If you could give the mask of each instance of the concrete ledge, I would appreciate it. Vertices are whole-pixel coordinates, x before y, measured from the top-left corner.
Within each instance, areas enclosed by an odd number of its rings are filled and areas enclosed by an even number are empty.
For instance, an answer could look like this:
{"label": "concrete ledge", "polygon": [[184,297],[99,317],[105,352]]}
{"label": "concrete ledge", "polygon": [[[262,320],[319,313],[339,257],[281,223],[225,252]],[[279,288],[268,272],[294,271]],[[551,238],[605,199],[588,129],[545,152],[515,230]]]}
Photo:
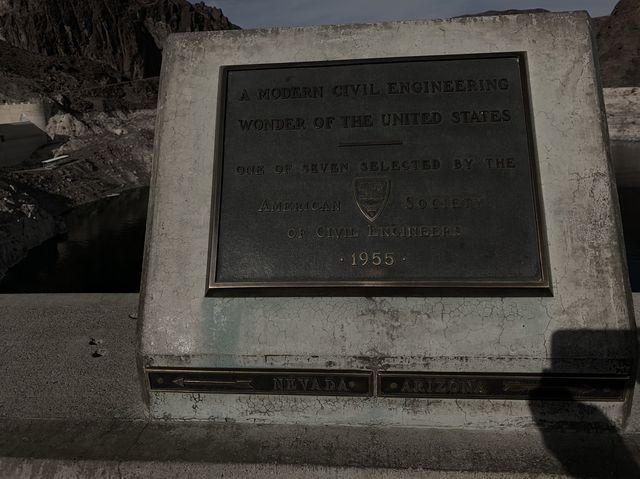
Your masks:
{"label": "concrete ledge", "polygon": [[487,431],[345,427],[219,424],[200,422],[96,421],[62,421],[20,420],[1,422],[0,457],[30,459],[135,462],[207,463],[212,464],[282,464],[344,467],[471,471],[489,473],[535,473],[554,474],[566,472],[583,477],[639,477],[640,470],[634,458],[640,457],[640,435],[621,436],[614,433],[531,431],[493,432]]}
{"label": "concrete ledge", "polygon": [[49,477],[63,477],[67,479],[83,479],[87,477],[141,478],[170,479],[177,477],[199,478],[206,477],[257,479],[277,478],[282,479],[316,479],[335,478],[369,479],[373,478],[388,479],[440,478],[445,479],[514,479],[522,478],[533,479],[571,477],[554,475],[529,473],[520,474],[506,473],[488,473],[389,469],[385,470],[308,466],[298,466],[271,464],[216,464],[144,462],[135,461],[124,463],[113,461],[87,461],[37,460],[29,461],[14,459],[0,459],[0,478],[17,479],[39,477],[45,474]]}
{"label": "concrete ledge", "polygon": [[[0,295],[0,333],[4,347],[0,349],[0,375],[4,384],[0,398],[0,477],[160,477],[279,477],[435,477],[458,478],[547,477],[551,474],[568,474],[583,477],[640,477],[640,434],[623,434],[615,431],[528,429],[505,431],[484,431],[447,429],[319,426],[213,423],[205,421],[152,421],[147,418],[135,366],[135,320],[128,316],[137,309],[137,295],[73,295]],[[97,345],[89,345],[90,338],[103,341]],[[106,354],[92,357],[97,348]]]}

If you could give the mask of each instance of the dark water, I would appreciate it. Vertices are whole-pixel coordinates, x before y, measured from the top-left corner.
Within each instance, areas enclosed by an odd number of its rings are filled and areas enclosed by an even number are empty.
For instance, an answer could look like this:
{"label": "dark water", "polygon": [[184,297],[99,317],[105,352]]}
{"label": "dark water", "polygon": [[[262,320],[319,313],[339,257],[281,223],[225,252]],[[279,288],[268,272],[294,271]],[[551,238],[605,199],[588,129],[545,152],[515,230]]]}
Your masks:
{"label": "dark water", "polygon": [[623,227],[631,287],[634,292],[640,292],[640,188],[619,188],[618,191]]}
{"label": "dark water", "polygon": [[633,291],[640,292],[640,170],[637,166],[640,162],[640,142],[612,141],[611,146],[612,159],[615,167],[620,205],[631,287]]}
{"label": "dark water", "polygon": [[64,236],[50,240],[30,251],[27,257],[9,271],[0,283],[0,293],[25,293],[100,292],[138,292],[140,283],[148,196],[148,188],[124,192],[119,197],[109,198],[77,208],[66,217],[68,232]]}

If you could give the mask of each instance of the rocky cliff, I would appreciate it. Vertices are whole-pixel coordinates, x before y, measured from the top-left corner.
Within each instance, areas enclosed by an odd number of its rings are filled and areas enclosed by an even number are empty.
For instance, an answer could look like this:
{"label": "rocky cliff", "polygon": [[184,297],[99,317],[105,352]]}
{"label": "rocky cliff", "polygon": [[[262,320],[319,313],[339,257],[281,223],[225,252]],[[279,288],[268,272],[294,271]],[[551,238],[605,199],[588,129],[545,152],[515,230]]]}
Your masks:
{"label": "rocky cliff", "polygon": [[11,45],[4,41],[0,40],[0,103],[5,102],[27,101],[34,99],[53,101],[69,92],[73,92],[82,95],[87,88],[94,88],[98,86],[122,82],[125,78],[122,74],[106,65],[80,57],[66,56],[45,56],[29,52]]}
{"label": "rocky cliff", "polygon": [[92,111],[133,110],[155,108],[156,102],[158,82],[156,78],[151,78],[129,81],[124,75],[105,64],[79,56],[47,56],[29,52],[0,40],[0,104],[39,100],[55,104],[54,111],[71,112],[76,115]]}
{"label": "rocky cliff", "polygon": [[470,17],[477,16],[483,16],[506,15],[520,14],[531,13],[545,13],[549,12],[549,10],[538,8],[533,9],[519,9],[497,10],[490,10],[479,13],[475,13],[466,15],[461,15],[460,18]]}
{"label": "rocky cliff", "polygon": [[[148,184],[151,158],[156,100],[162,48],[166,37],[172,32],[213,30],[237,28],[218,9],[181,0],[0,0],[0,102],[44,101],[53,104],[53,115],[46,130],[57,140],[33,153],[30,163],[14,168],[0,168],[0,277],[31,248],[64,230],[63,212],[75,207],[124,190]],[[41,160],[60,154],[69,155],[69,162],[52,168],[35,168]]]}
{"label": "rocky cliff", "polygon": [[168,34],[175,32],[219,30],[236,28],[218,8],[206,6],[203,2],[194,5],[184,0],[0,0],[0,38],[12,45],[32,52],[50,56],[80,56],[106,64],[130,78],[134,79],[159,75],[162,46]]}
{"label": "rocky cliff", "polygon": [[636,0],[621,0],[616,6],[610,16],[594,19],[597,34],[596,36],[599,53],[604,87],[629,87],[640,86],[640,2]]}

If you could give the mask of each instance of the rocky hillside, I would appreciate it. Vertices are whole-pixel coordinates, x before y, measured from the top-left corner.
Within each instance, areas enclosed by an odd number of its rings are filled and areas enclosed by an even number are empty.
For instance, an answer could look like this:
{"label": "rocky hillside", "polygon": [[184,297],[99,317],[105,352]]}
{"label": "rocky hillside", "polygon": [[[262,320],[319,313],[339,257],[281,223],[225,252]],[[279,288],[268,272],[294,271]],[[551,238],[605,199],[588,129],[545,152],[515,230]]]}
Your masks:
{"label": "rocky hillside", "polygon": [[[0,38],[0,73],[0,103],[40,99],[53,103],[53,115],[46,130],[57,140],[33,153],[29,163],[13,168],[0,168],[0,277],[33,247],[65,229],[63,213],[74,207],[132,188],[148,185],[151,162],[156,99],[162,47],[166,36],[172,32],[235,28],[218,9],[208,7],[203,4],[193,5],[183,0],[0,0]],[[65,154],[69,161],[52,168],[37,168],[41,160]]]}
{"label": "rocky hillside", "polygon": [[158,81],[154,78],[130,81],[123,74],[104,64],[78,56],[47,56],[29,52],[0,40],[0,103],[39,100],[47,101],[56,105],[54,110],[77,113],[95,111],[132,110],[154,108],[156,103]]}
{"label": "rocky hillside", "polygon": [[33,99],[53,100],[62,103],[61,97],[65,92],[76,91],[112,83],[118,83],[124,80],[124,76],[120,73],[106,65],[80,57],[64,56],[50,57],[29,52],[0,40],[0,102],[7,101],[27,101]]}
{"label": "rocky hillside", "polygon": [[549,12],[549,10],[538,8],[533,9],[519,9],[497,10],[492,10],[466,15],[459,16],[461,18],[476,16],[483,16],[506,15],[520,14],[531,13],[545,13]]}
{"label": "rocky hillside", "polygon": [[0,38],[12,45],[34,53],[50,56],[79,56],[103,63],[132,79],[159,75],[161,61],[161,50],[166,37],[173,32],[218,30],[236,28],[218,8],[206,6],[203,2],[194,5],[184,0],[0,0]]}
{"label": "rocky hillside", "polygon": [[610,16],[595,19],[594,23],[597,29],[597,43],[599,51],[603,82],[605,87],[627,87],[640,86],[640,0],[621,0],[616,6]]}

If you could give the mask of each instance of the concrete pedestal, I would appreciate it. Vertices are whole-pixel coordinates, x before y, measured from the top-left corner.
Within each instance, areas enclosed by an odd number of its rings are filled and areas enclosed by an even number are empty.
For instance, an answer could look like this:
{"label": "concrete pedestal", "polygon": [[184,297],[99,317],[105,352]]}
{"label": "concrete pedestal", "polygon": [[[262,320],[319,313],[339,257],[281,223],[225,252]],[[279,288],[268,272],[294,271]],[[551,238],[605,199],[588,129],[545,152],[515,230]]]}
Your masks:
{"label": "concrete pedestal", "polygon": [[[319,477],[355,478],[376,477],[469,479],[586,477],[637,478],[640,464],[640,434],[628,430],[597,431],[592,428],[529,428],[517,430],[493,430],[283,425],[268,425],[149,419],[141,395],[144,386],[138,378],[134,360],[136,352],[135,340],[137,295],[0,295],[0,334],[4,346],[0,351],[0,375],[4,384],[0,400],[0,478],[106,478],[185,477]],[[633,410],[630,422],[637,422],[638,412]]]}
{"label": "concrete pedestal", "polygon": [[[383,372],[532,374],[630,376],[635,363],[635,333],[624,261],[613,174],[608,156],[606,126],[593,51],[589,17],[581,12],[347,26],[333,26],[173,35],[166,45],[160,99],[141,308],[142,321],[139,360],[143,377],[155,368],[186,369],[369,371],[375,376]],[[500,52],[525,52],[545,233],[552,283],[549,295],[497,297],[305,297],[205,298],[212,211],[211,207],[220,67],[233,65]],[[534,410],[524,400],[451,398],[402,398],[356,397],[151,392],[148,397],[151,416],[159,418],[316,425],[417,426],[441,428],[526,428],[548,423],[574,422],[624,426],[632,395],[577,410],[571,402],[543,402]]]}

